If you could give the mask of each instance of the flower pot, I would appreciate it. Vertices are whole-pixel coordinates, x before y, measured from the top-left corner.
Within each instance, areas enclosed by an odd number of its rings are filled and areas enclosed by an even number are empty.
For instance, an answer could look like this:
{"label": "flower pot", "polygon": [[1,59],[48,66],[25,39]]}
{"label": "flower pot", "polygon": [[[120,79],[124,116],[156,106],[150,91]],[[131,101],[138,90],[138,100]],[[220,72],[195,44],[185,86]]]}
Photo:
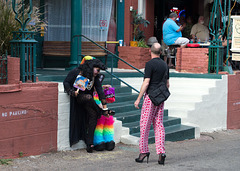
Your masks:
{"label": "flower pot", "polygon": [[130,41],[130,46],[135,47],[139,46],[138,45],[138,42],[136,41]]}

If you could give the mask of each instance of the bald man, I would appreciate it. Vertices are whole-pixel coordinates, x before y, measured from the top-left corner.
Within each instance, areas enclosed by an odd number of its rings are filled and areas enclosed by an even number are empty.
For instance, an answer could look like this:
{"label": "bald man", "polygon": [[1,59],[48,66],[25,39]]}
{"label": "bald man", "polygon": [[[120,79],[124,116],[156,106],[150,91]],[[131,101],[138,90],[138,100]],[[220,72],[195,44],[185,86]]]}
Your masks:
{"label": "bald man", "polygon": [[165,140],[165,130],[163,124],[164,106],[164,102],[157,106],[153,104],[148,95],[149,93],[158,88],[159,84],[164,80],[169,88],[169,70],[167,64],[160,58],[161,50],[161,45],[158,43],[154,43],[151,47],[151,60],[146,63],[145,69],[144,80],[140,90],[139,96],[138,97],[134,104],[137,109],[139,109],[139,103],[144,94],[144,101],[142,106],[140,124],[140,129],[141,137],[140,135],[139,145],[140,153],[139,158],[136,158],[135,162],[140,162],[144,157],[149,156],[148,139],[149,132],[152,121],[153,123],[155,133],[155,137],[156,151],[159,156],[159,160],[161,160],[161,157],[165,155],[165,146],[164,148]]}

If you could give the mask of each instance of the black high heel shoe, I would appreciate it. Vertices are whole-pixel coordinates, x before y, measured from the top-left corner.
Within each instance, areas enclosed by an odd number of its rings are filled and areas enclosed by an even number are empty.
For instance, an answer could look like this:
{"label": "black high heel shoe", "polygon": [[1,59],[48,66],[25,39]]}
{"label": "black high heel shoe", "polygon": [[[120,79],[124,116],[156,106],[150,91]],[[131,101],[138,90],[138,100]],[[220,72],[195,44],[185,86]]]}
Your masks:
{"label": "black high heel shoe", "polygon": [[149,155],[150,157],[150,152],[146,153],[140,153],[138,158],[135,159],[136,162],[141,163],[142,163],[146,156],[147,158],[147,162],[148,164]]}
{"label": "black high heel shoe", "polygon": [[161,153],[159,156],[158,164],[164,165],[165,160],[166,156],[166,154],[165,153]]}

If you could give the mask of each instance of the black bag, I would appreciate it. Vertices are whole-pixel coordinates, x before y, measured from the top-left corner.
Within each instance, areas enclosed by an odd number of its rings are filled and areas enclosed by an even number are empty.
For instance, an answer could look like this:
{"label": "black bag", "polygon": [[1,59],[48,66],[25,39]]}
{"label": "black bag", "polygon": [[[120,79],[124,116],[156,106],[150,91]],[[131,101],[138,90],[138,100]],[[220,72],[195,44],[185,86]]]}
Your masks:
{"label": "black bag", "polygon": [[166,77],[167,71],[164,75],[163,79],[162,80],[156,89],[152,91],[148,94],[150,99],[155,106],[157,106],[161,104],[163,102],[167,100],[170,95],[169,89],[167,88],[166,83]]}

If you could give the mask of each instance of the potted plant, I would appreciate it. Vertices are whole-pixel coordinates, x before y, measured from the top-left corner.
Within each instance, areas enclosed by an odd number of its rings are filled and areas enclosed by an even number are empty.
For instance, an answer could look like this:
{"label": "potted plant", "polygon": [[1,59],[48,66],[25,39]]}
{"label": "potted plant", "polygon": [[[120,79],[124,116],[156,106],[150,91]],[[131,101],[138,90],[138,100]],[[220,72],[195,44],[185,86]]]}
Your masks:
{"label": "potted plant", "polygon": [[142,23],[144,27],[147,27],[150,23],[150,22],[142,17],[142,14],[138,14],[137,11],[138,10],[133,10],[132,12],[133,22],[132,20],[133,28],[133,41],[130,41],[130,46],[132,46],[136,47],[138,43],[136,42],[142,40],[145,38],[144,33],[145,32],[140,29],[140,25],[142,25]]}

